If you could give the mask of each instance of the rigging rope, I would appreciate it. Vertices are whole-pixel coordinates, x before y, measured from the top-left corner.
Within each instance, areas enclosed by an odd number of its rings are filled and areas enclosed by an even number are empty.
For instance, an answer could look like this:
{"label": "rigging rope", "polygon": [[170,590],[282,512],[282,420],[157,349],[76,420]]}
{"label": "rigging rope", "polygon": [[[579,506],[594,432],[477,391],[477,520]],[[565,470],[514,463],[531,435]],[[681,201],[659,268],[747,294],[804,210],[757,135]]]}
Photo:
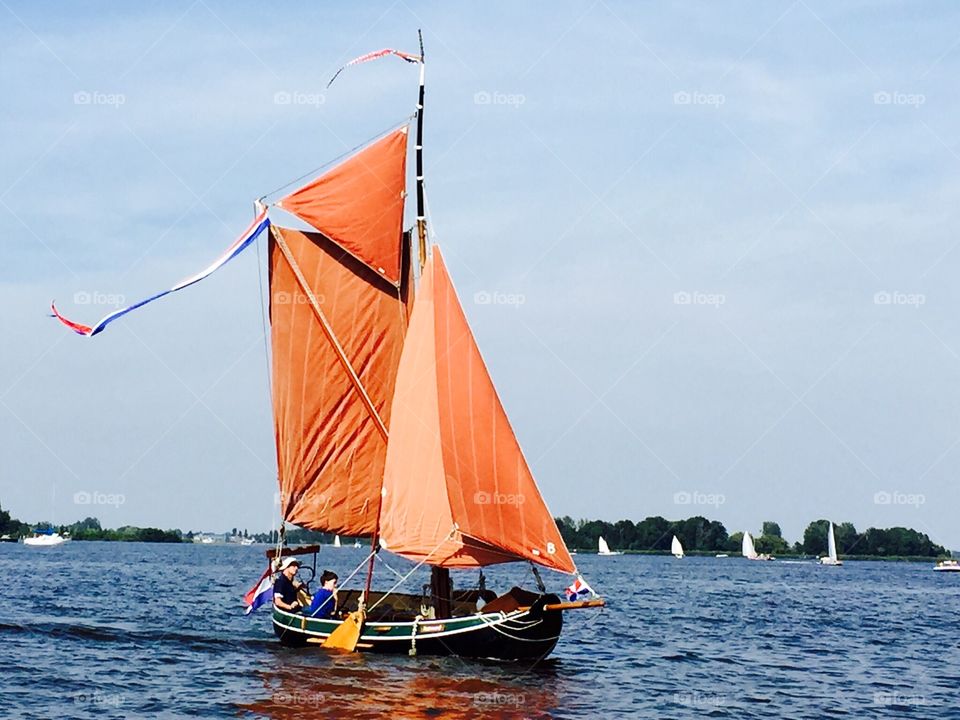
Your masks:
{"label": "rigging rope", "polygon": [[329,167],[375,141],[376,140],[387,135],[412,120],[417,115],[414,113],[409,116],[405,117],[402,121],[395,123],[387,129],[376,134],[367,140],[326,162],[320,166],[261,196],[258,200],[263,201],[267,198],[307,178],[312,176]]}
{"label": "rigging rope", "polygon": [[367,611],[368,614],[401,585],[417,570],[428,561],[431,556],[438,550],[454,535],[458,526],[454,525],[449,534],[417,564],[379,599]]}

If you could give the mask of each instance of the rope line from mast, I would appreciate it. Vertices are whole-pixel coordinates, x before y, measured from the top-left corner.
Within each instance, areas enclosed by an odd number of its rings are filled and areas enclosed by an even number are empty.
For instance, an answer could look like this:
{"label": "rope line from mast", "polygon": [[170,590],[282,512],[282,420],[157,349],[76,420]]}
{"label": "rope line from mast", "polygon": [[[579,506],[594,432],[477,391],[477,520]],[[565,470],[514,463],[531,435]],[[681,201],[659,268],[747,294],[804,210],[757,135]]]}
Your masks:
{"label": "rope line from mast", "polygon": [[[348,150],[318,167],[307,172],[283,185],[269,192],[262,195],[258,200],[263,201],[267,198],[305,179],[310,177],[348,157],[364,147],[385,136],[406,124],[416,117],[416,113],[413,113],[399,122],[395,123],[385,130],[377,133],[367,140]],[[270,203],[271,206],[275,203]]]}

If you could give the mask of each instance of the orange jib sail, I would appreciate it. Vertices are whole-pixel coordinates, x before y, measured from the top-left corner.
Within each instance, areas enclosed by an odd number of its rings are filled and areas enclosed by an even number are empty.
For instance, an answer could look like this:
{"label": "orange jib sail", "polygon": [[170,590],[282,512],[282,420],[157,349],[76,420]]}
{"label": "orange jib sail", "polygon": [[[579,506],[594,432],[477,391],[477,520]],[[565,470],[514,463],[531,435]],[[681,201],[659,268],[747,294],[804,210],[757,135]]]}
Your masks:
{"label": "orange jib sail", "polygon": [[575,573],[575,566],[533,478],[482,359],[439,252],[436,247],[424,270],[399,366],[391,413],[391,427],[384,474],[380,533],[389,551],[436,566],[462,568],[525,560],[564,572]]}
{"label": "orange jib sail", "polygon": [[278,201],[276,206],[299,217],[398,288],[401,283],[400,239],[404,207],[406,156],[408,128],[404,126],[366,147],[318,178]]}
{"label": "orange jib sail", "polygon": [[[377,422],[389,423],[394,383],[406,328],[408,284],[398,289],[325,236],[273,226],[270,245],[270,303],[273,401],[279,474],[281,514],[284,520],[305,528],[354,536],[372,535],[377,523],[387,442]],[[399,231],[396,236],[397,254],[401,256]],[[355,384],[345,367],[355,374]]]}

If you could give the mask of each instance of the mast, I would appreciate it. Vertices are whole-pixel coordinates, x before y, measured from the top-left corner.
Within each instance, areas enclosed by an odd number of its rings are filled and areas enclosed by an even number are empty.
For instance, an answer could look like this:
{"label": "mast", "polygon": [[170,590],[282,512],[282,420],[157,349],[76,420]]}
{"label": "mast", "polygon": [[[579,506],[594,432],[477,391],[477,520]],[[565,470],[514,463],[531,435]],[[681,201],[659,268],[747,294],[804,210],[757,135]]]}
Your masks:
{"label": "mast", "polygon": [[[422,36],[422,31],[418,29],[418,36],[420,48],[420,66],[417,111],[417,132],[415,149],[416,163],[417,213],[418,251],[419,270],[422,271],[426,261],[426,228],[423,159],[423,112],[425,92],[425,61]],[[371,590],[375,556],[379,550],[380,532],[380,516],[378,512],[374,532],[371,539],[371,549],[365,586],[364,600],[368,599]]]}
{"label": "mast", "polygon": [[423,116],[425,93],[425,60],[422,36],[422,32],[418,30],[420,49],[420,61],[419,92],[417,108],[416,165],[417,205],[417,221],[419,269],[422,271],[426,261],[427,246],[426,229],[424,182],[423,157]]}

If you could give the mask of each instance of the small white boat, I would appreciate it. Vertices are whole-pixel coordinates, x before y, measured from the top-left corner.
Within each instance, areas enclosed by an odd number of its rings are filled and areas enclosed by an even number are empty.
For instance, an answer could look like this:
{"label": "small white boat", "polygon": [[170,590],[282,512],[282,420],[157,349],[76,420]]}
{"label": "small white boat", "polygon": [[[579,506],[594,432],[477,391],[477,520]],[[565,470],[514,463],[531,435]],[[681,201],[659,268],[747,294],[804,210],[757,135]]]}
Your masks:
{"label": "small white boat", "polygon": [[23,539],[23,544],[28,546],[37,547],[49,547],[61,545],[69,539],[62,536],[55,532],[48,534],[36,534],[31,537],[27,537]]}
{"label": "small white boat", "polygon": [[598,555],[609,556],[620,555],[623,553],[619,551],[611,551],[607,543],[601,535],[598,542]]}
{"label": "small white boat", "polygon": [[333,543],[333,547],[338,548],[342,547],[341,546],[341,542],[339,536],[340,535],[335,535],[335,538]]}
{"label": "small white boat", "polygon": [[943,572],[960,572],[960,562],[951,559],[949,560],[943,560],[938,562],[933,569],[934,571]]}
{"label": "small white boat", "polygon": [[819,564],[826,566],[843,566],[843,561],[838,559],[833,523],[830,521],[828,529],[828,555],[824,557],[819,558]]}
{"label": "small white boat", "polygon": [[353,547],[356,548],[361,548],[361,544],[359,540],[356,540]]}
{"label": "small white boat", "polygon": [[684,551],[681,543],[675,534],[672,539],[671,546],[671,552],[676,558],[680,559],[684,557]]}
{"label": "small white boat", "polygon": [[720,553],[715,555],[716,558],[727,558],[730,556],[726,553]]}
{"label": "small white boat", "polygon": [[250,546],[254,544],[255,542],[256,541],[252,538],[243,538],[245,539],[241,540],[241,545],[246,546]]}
{"label": "small white boat", "polygon": [[744,531],[742,542],[742,555],[749,560],[762,560],[766,561],[773,560],[775,559],[767,553],[759,554],[756,551],[753,539],[751,535],[748,531]]}

